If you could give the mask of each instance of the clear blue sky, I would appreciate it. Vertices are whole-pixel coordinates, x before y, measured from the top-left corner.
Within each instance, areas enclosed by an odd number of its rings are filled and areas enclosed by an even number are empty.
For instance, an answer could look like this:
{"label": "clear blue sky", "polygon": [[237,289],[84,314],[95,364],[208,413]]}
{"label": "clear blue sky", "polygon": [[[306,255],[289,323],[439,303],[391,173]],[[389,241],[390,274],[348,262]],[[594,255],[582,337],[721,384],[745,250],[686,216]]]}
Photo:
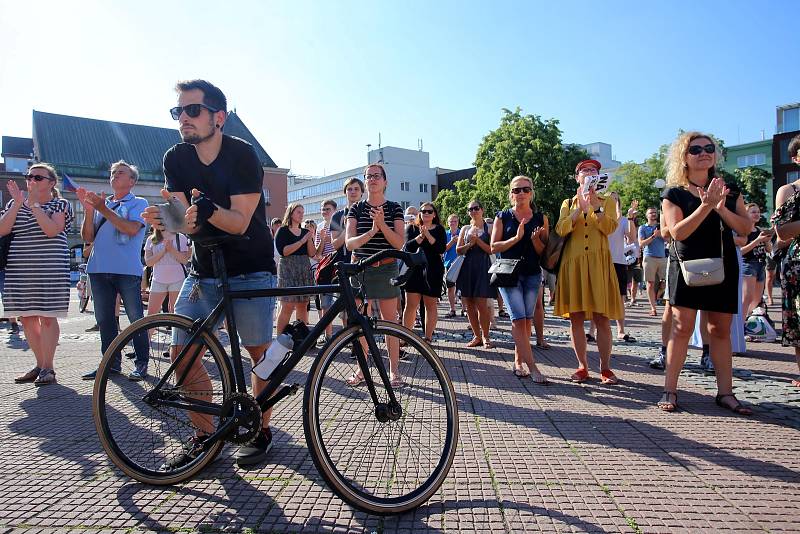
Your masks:
{"label": "clear blue sky", "polygon": [[559,119],[566,142],[611,142],[616,159],[640,161],[673,138],[679,128],[708,130],[734,145],[774,134],[776,105],[800,101],[799,37],[796,1],[604,2],[347,1],[225,2],[216,1],[42,2],[0,0],[0,99],[5,105],[0,122],[1,135],[31,136],[31,109],[119,121],[173,127],[167,110],[175,104],[174,81],[201,76],[217,84],[277,164],[303,174],[333,173],[364,163],[367,142],[376,147],[379,131],[384,145],[414,148],[421,137],[434,165],[451,168],[470,167],[482,136],[498,125],[503,107]]}

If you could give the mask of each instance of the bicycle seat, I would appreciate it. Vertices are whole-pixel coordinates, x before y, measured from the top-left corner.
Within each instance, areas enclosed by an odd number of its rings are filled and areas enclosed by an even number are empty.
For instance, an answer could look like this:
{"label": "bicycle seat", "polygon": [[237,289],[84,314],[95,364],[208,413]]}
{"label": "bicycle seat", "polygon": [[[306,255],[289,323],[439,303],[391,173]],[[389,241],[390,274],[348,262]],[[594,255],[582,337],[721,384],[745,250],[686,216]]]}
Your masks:
{"label": "bicycle seat", "polygon": [[190,236],[192,243],[199,246],[207,248],[213,248],[222,245],[223,243],[249,240],[249,236],[229,234],[221,234],[223,235],[201,236]]}

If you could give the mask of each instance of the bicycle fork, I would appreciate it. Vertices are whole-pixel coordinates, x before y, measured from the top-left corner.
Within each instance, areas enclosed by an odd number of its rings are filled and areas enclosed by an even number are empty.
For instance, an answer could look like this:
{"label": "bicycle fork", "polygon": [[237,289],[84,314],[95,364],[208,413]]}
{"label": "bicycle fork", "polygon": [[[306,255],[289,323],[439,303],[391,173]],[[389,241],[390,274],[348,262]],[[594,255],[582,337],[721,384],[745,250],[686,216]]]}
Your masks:
{"label": "bicycle fork", "polygon": [[396,398],[388,373],[374,338],[374,330],[371,324],[372,319],[360,314],[354,319],[361,328],[370,354],[389,397],[389,403],[380,402],[374,382],[371,377],[367,357],[364,353],[361,343],[354,341],[353,346],[358,364],[364,377],[368,391],[375,407],[375,417],[381,422],[396,421],[402,417],[402,409]]}

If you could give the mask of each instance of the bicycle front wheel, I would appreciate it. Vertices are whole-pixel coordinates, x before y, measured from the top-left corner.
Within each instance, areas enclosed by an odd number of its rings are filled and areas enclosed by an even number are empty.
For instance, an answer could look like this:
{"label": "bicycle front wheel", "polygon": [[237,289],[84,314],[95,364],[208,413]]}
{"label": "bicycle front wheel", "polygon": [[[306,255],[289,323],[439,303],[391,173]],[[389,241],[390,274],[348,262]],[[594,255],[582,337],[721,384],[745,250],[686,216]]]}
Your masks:
{"label": "bicycle front wheel", "polygon": [[[98,369],[93,394],[93,412],[95,424],[102,446],[114,464],[131,477],[145,483],[157,485],[174,484],[189,479],[205,467],[222,449],[224,443],[221,439],[182,465],[170,465],[185,452],[193,435],[212,433],[219,426],[219,417],[192,410],[188,403],[198,401],[212,407],[219,407],[233,390],[233,379],[225,351],[214,336],[204,331],[180,361],[188,363],[189,354],[199,354],[193,366],[178,365],[155,395],[148,397],[166,374],[176,352],[171,347],[172,333],[180,331],[186,333],[192,325],[192,319],[176,314],[155,314],[136,321],[117,336],[107,350]],[[146,376],[140,380],[131,380],[130,373],[136,370],[143,371],[146,358]],[[185,373],[185,379],[178,385],[178,378]],[[174,404],[183,402],[183,407]]]}
{"label": "bicycle front wheel", "polygon": [[[395,323],[378,321],[375,329],[375,340],[384,364],[389,369],[389,345],[403,341],[398,369],[406,385],[393,389],[402,411],[399,419],[380,422],[376,416],[376,407],[365,385],[351,386],[348,381],[358,370],[354,350],[364,342],[364,333],[360,326],[352,326],[336,335],[322,352],[311,368],[304,397],[304,428],[310,453],[320,473],[335,493],[346,502],[363,511],[382,515],[402,513],[420,506],[438,490],[449,472],[455,453],[458,436],[458,418],[455,392],[444,365],[428,344],[411,331]],[[368,356],[369,369],[380,403],[388,402],[388,393],[381,380],[372,357]]]}

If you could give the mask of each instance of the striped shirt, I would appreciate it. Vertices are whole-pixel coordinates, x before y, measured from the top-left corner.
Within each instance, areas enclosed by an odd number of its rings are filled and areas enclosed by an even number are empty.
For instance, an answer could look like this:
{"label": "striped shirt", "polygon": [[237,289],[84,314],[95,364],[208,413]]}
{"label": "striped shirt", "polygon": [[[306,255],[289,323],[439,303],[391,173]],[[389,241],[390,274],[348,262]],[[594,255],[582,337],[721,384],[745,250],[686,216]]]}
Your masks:
{"label": "striped shirt", "polygon": [[[365,200],[361,200],[353,205],[348,212],[347,219],[356,219],[356,234],[361,235],[370,231],[373,224],[370,212],[371,209],[377,207],[371,205]],[[394,248],[386,239],[383,233],[380,231],[366,243],[354,251],[355,256],[359,259],[368,257],[380,251]],[[403,221],[403,211],[401,207],[397,202],[387,201],[382,206],[384,213],[384,219],[389,227],[392,228],[395,220]]]}
{"label": "striped shirt", "polygon": [[331,234],[330,226],[330,222],[325,221],[318,226],[317,232],[315,238],[315,246],[318,247],[326,233],[329,235],[329,239],[323,248],[321,255],[325,256],[335,251],[332,244],[333,237]]}
{"label": "striped shirt", "polygon": [[[13,235],[8,256],[3,301],[6,316],[28,316],[67,317],[70,284],[69,265],[69,255],[66,234],[71,225],[73,218],[72,208],[67,200],[59,198],[45,203],[42,207],[51,218],[54,213],[65,212],[65,229],[54,237],[47,237],[36,220],[30,207],[23,205],[18,212],[12,230]],[[10,200],[6,206],[6,210],[10,208],[14,201]]]}

